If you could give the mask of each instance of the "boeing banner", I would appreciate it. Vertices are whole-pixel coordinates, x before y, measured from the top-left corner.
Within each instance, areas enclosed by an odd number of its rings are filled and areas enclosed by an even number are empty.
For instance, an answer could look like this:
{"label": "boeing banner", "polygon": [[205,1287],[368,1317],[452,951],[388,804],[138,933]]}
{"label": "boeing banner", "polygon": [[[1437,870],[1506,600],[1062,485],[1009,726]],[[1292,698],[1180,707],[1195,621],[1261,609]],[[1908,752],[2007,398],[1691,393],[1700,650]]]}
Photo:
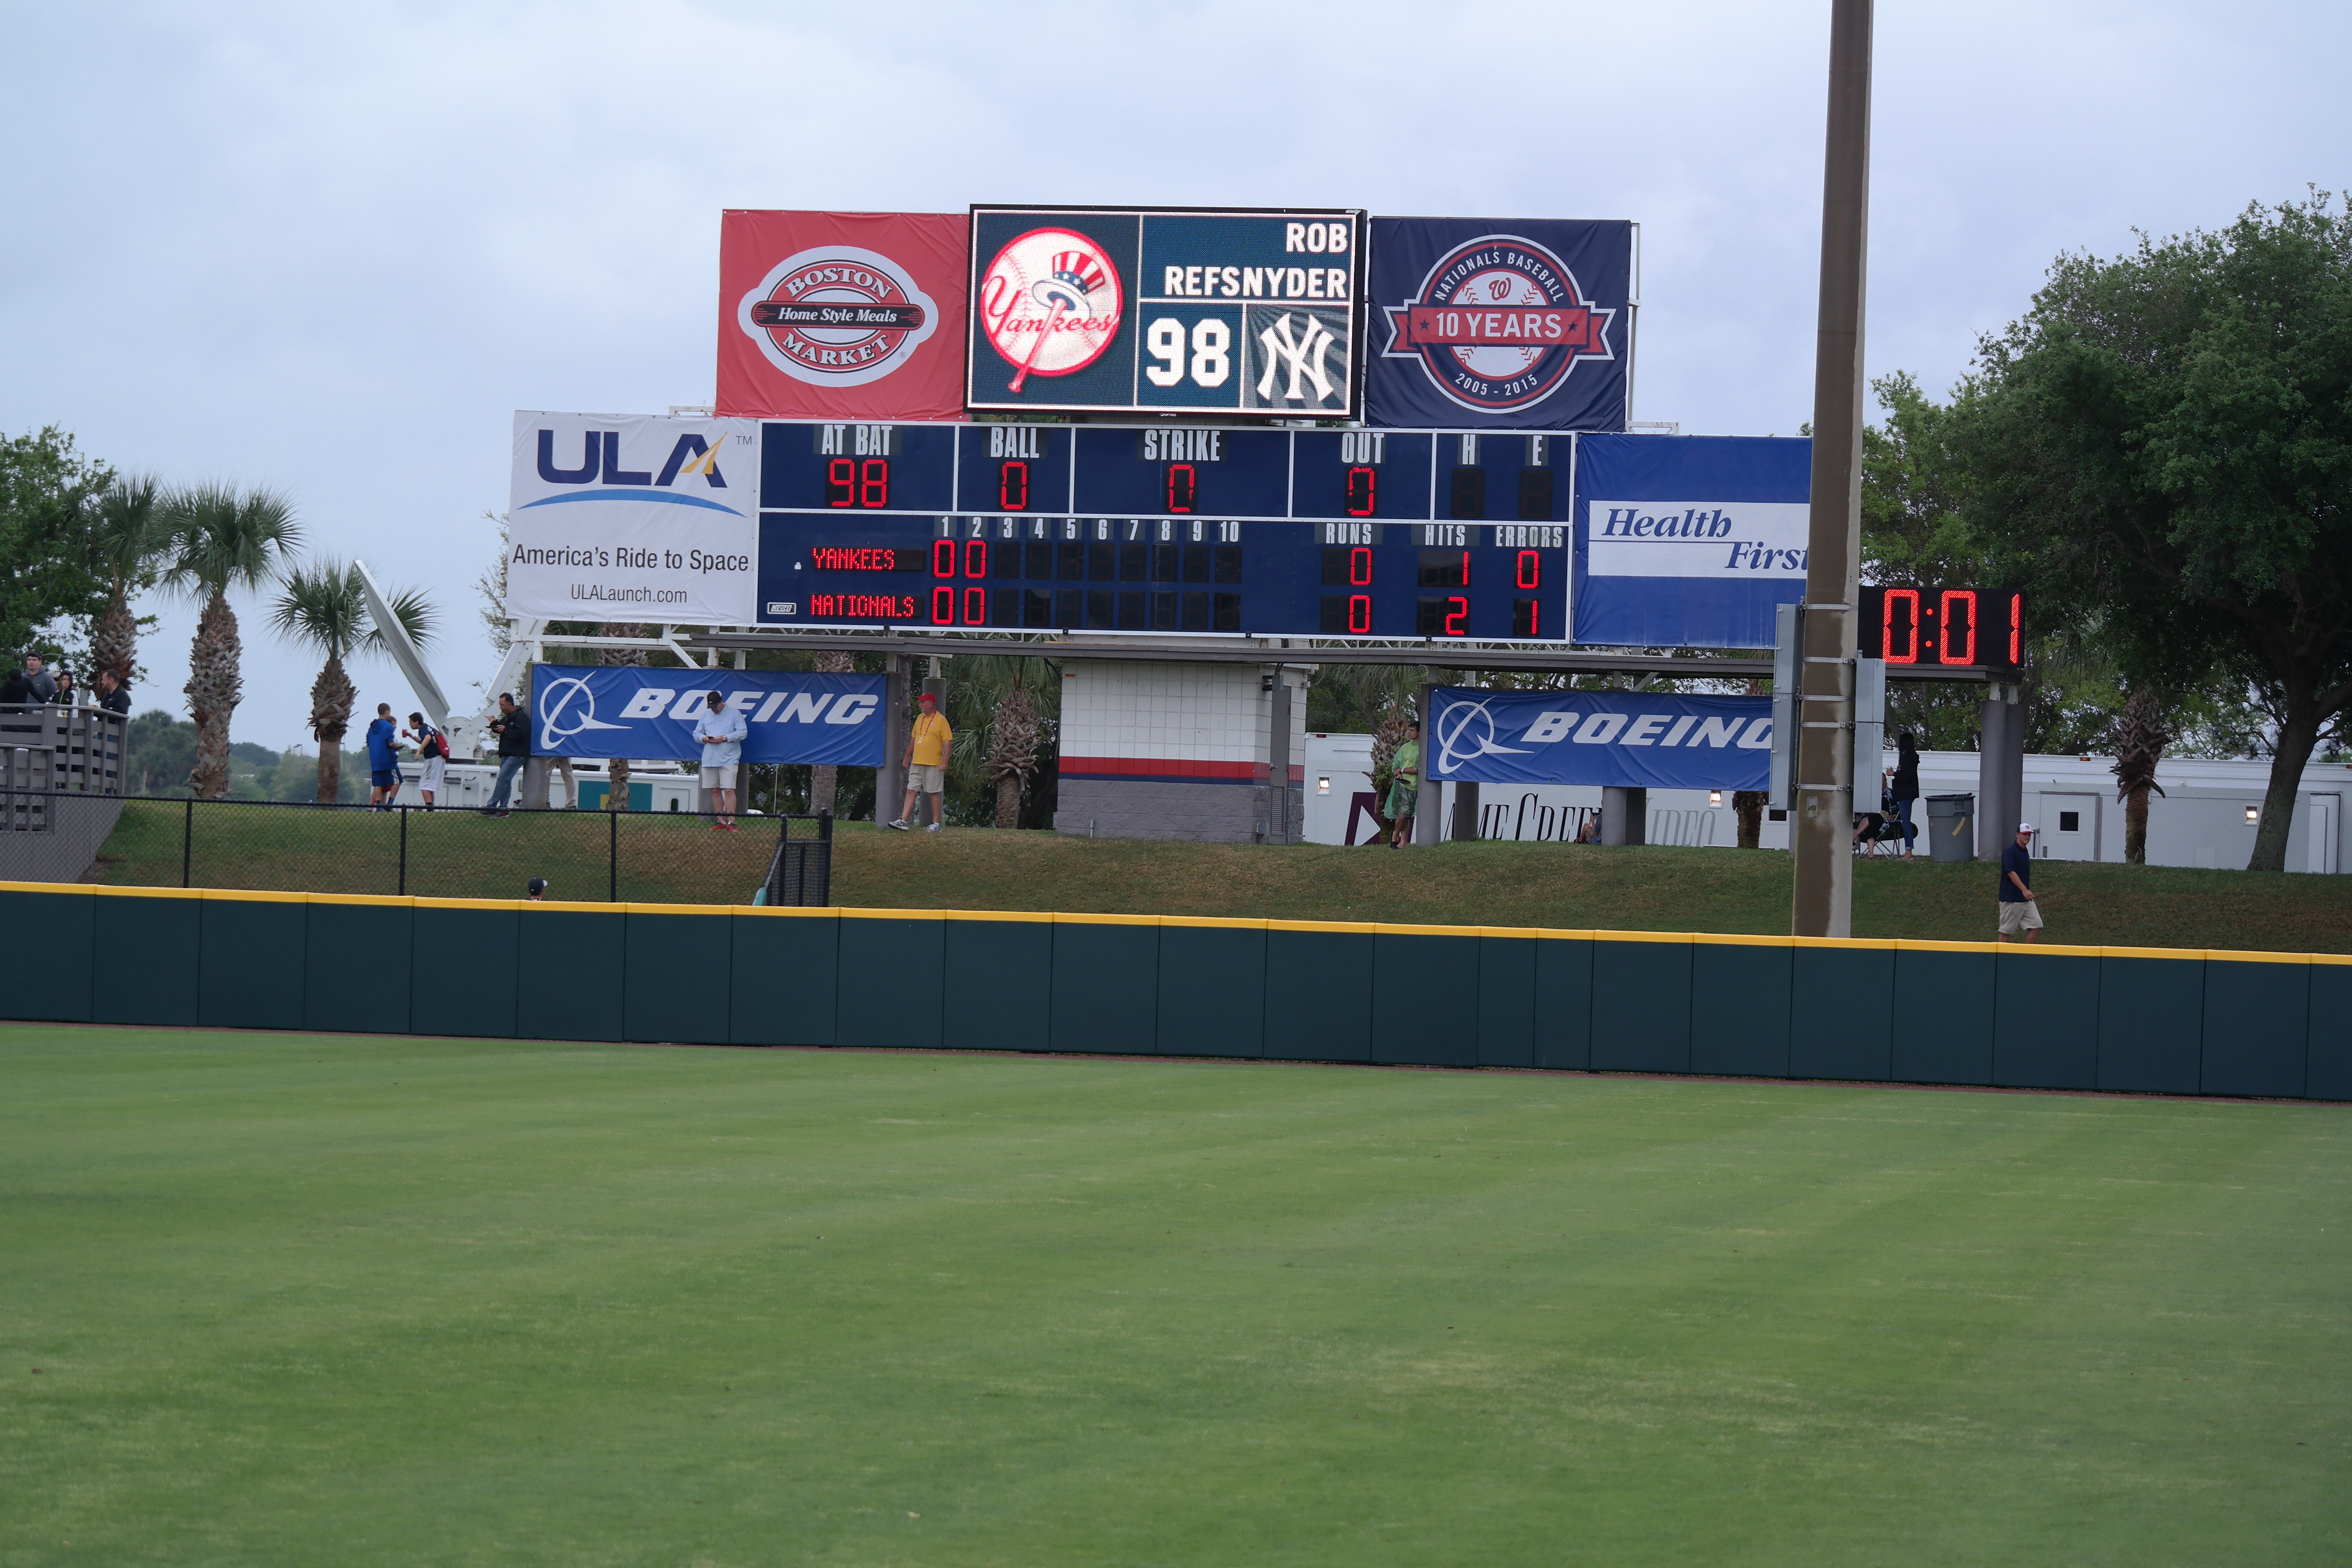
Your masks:
{"label": "boeing banner", "polygon": [[1811,441],[1804,438],[1603,435],[1580,437],[1575,484],[1571,640],[1581,645],[1768,648],[1774,644],[1776,606],[1803,600],[1809,546]]}
{"label": "boeing banner", "polygon": [[1424,742],[1429,778],[1443,782],[1575,784],[1678,789],[1764,790],[1769,787],[1772,728],[1771,698],[1571,690],[1520,691],[1439,687],[1433,690],[1433,719]]}
{"label": "boeing banner", "polygon": [[694,739],[710,691],[721,692],[724,706],[744,715],[748,728],[741,756],[744,763],[879,766],[883,762],[887,676],[877,675],[757,672],[628,667],[539,665],[533,668],[531,745],[536,754],[562,757],[699,760],[705,748]]}

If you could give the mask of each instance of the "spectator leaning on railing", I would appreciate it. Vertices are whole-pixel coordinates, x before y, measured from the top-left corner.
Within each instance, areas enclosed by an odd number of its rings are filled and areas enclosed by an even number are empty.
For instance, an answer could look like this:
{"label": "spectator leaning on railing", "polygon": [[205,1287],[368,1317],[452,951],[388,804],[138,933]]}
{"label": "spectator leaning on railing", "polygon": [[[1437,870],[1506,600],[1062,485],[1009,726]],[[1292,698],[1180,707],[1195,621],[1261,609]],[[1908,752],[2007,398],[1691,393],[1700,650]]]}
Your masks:
{"label": "spectator leaning on railing", "polygon": [[128,716],[132,701],[128,685],[120,680],[111,669],[102,669],[97,677],[97,706],[107,711]]}
{"label": "spectator leaning on railing", "polygon": [[55,701],[57,690],[55,679],[45,670],[43,658],[37,653],[26,656],[24,667],[24,678],[30,693],[28,700],[36,703],[46,704]]}

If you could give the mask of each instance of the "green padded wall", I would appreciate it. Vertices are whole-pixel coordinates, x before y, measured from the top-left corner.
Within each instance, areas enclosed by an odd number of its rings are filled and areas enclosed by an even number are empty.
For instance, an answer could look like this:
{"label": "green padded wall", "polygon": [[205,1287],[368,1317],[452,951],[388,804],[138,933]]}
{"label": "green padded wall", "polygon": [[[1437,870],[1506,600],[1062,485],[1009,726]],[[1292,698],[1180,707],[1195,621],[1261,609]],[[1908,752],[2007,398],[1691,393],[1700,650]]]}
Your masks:
{"label": "green padded wall", "polygon": [[2096,1088],[2100,959],[2097,955],[2038,952],[2022,944],[1997,951],[1992,1083],[2006,1087],[2085,1089]]}
{"label": "green padded wall", "polygon": [[1535,1063],[1536,974],[1538,938],[1484,934],[1479,942],[1476,1047],[1475,1059],[1480,1065],[1530,1068]]}
{"label": "green padded wall", "polygon": [[836,1044],[836,996],[841,918],[829,912],[817,915],[756,912],[747,910],[731,916],[732,951],[730,1040],[738,1045],[823,1047]]}
{"label": "green padded wall", "polygon": [[1894,973],[1890,1078],[1898,1082],[1983,1085],[1991,1082],[1995,1000],[1995,955],[1989,952],[1959,952],[1897,946]]}
{"label": "green padded wall", "polygon": [[2200,1088],[2205,1094],[2295,1098],[2305,1094],[2308,1038],[2308,1007],[2311,965],[2307,963],[2263,963],[2215,958],[2206,963]]}
{"label": "green padded wall", "polygon": [[2199,1093],[2206,964],[2201,956],[2126,958],[2109,952],[2101,958],[2096,1084],[2104,1091]]}
{"label": "green padded wall", "polygon": [[1591,991],[1594,942],[1589,936],[1538,939],[1536,949],[1534,980],[1537,998],[1533,1043],[1533,1065],[1540,1068],[1583,1071],[1591,1067]]}
{"label": "green padded wall", "polygon": [[[91,1018],[95,963],[96,895],[86,892],[56,894],[0,889],[0,953],[42,955],[38,979],[12,979],[6,987],[8,1016],[25,1020],[89,1022]],[[119,963],[109,965],[110,977],[121,976],[126,967]]]}
{"label": "green padded wall", "polygon": [[202,899],[195,896],[142,895],[95,896],[92,933],[101,976],[93,986],[91,1021],[109,1024],[194,1026],[198,1021]]}
{"label": "green padded wall", "polygon": [[942,1042],[942,961],[945,921],[935,915],[908,918],[841,918],[835,1039],[841,1046],[937,1048]]}
{"label": "green padded wall", "polygon": [[1454,1066],[1475,1066],[1478,952],[1481,939],[1475,934],[1442,935],[1382,931],[1375,933],[1371,1060],[1378,1063]]}
{"label": "green padded wall", "polygon": [[1686,940],[1624,941],[1596,939],[1592,986],[1591,1066],[1596,1070],[1682,1073],[1691,1071],[1692,942]]}
{"label": "green padded wall", "polygon": [[488,908],[441,908],[421,904],[415,909],[412,932],[411,1026],[418,1034],[511,1037],[517,1035],[519,911],[510,906]]}
{"label": "green padded wall", "polygon": [[1049,921],[948,921],[944,922],[943,966],[946,999],[942,1045],[949,1048],[1033,1052],[1049,1049],[1055,924]]}
{"label": "green padded wall", "polygon": [[626,924],[623,1037],[632,1040],[704,1044],[730,1043],[732,982],[732,915],[717,912],[650,912],[633,906],[617,917]]}
{"label": "green padded wall", "polygon": [[2352,1100],[2352,964],[2315,963],[2310,966],[2305,1097],[2316,1100]]}
{"label": "green padded wall", "polygon": [[1136,924],[1056,921],[1054,927],[1050,1048],[1061,1052],[1150,1054],[1157,1050],[1159,928],[1156,923]]}
{"label": "green padded wall", "polygon": [[1370,931],[1302,931],[1276,928],[1267,931],[1263,1055],[1268,1058],[1368,1062],[1370,1053],[1374,935]]}
{"label": "green padded wall", "polygon": [[579,910],[525,904],[518,912],[517,975],[517,1033],[524,1038],[609,1041],[622,1038],[626,993],[626,921],[619,910]]}
{"label": "green padded wall", "polygon": [[1266,932],[1264,928],[1164,925],[1159,930],[1157,1044],[1160,1054],[1254,1058],[1263,1055]]}
{"label": "green padded wall", "polygon": [[1790,990],[1793,970],[1790,946],[1784,943],[1755,944],[1699,942],[1693,943],[1689,1040],[1689,1070],[1699,1073],[1780,1078],[1790,1074]]}
{"label": "green padded wall", "polygon": [[1895,952],[1892,945],[1865,947],[1800,947],[1795,948],[1789,1073],[1793,1077],[1884,1082],[1891,1077]]}
{"label": "green padded wall", "polygon": [[[300,1029],[304,1016],[307,900],[205,898],[201,906],[199,1022],[205,1026],[252,1028]],[[383,981],[389,987],[398,986],[398,970],[387,968]]]}
{"label": "green padded wall", "polygon": [[302,1028],[335,1032],[406,1034],[412,1029],[413,909],[405,903],[369,904],[311,901],[305,908],[305,947],[301,999]]}

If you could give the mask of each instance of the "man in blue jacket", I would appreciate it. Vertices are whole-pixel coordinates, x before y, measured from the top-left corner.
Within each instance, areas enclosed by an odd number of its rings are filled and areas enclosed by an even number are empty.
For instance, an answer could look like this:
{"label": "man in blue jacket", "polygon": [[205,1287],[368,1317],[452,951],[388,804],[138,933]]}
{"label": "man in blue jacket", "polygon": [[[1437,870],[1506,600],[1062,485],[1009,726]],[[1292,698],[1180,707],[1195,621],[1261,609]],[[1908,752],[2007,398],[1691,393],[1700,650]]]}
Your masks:
{"label": "man in blue jacket", "polygon": [[2004,847],[2000,865],[1999,939],[2005,942],[2019,933],[2028,942],[2037,942],[2043,924],[2031,885],[2032,868],[2031,844],[2035,829],[2032,823],[2021,823],[2011,845]]}
{"label": "man in blue jacket", "polygon": [[372,776],[371,808],[387,810],[402,782],[397,764],[397,727],[391,715],[389,703],[379,703],[376,717],[366,731],[365,740]]}

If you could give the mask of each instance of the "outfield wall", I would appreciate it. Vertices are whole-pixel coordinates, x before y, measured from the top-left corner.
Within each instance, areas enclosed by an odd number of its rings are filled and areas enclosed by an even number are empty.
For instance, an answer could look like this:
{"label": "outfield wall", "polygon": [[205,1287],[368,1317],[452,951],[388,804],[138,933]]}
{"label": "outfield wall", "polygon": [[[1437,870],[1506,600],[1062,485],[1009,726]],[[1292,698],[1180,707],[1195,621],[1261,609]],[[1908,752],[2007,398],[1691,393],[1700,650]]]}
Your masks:
{"label": "outfield wall", "polygon": [[0,990],[0,1017],[25,1020],[586,1040],[1150,1054],[1458,1067],[1498,1067],[2352,1100],[2352,956],[1120,916],[462,900],[0,883],[0,949],[15,959]]}

